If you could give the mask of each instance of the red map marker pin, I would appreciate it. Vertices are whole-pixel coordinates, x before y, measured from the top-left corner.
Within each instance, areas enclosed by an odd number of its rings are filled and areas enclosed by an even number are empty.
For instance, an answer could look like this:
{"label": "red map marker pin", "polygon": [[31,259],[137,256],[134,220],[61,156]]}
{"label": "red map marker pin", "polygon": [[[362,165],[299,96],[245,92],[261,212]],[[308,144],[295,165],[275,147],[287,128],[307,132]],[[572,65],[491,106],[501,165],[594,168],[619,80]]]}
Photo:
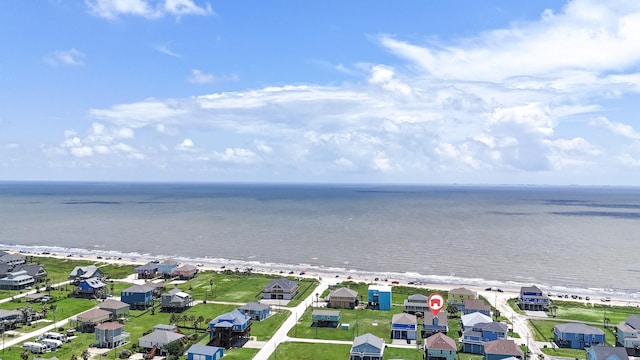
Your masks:
{"label": "red map marker pin", "polygon": [[430,310],[434,316],[438,316],[437,315],[444,306],[445,301],[442,295],[438,293],[433,293],[428,297],[427,302],[427,304],[430,309]]}

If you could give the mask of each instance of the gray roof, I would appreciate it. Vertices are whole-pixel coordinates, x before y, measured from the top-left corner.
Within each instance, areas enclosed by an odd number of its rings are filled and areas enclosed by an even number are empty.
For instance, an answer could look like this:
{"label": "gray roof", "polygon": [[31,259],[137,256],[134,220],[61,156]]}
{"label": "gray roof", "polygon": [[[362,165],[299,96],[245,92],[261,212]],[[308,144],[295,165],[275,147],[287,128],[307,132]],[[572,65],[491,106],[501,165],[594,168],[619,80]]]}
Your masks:
{"label": "gray roof", "polygon": [[637,330],[640,330],[640,317],[636,316],[638,315],[633,314],[625,319],[625,323],[633,328]]}
{"label": "gray roof", "polygon": [[358,294],[357,291],[344,287],[337,289],[330,292],[329,297],[330,298],[336,296],[334,297],[349,298],[356,298]]}
{"label": "gray roof", "polygon": [[353,340],[353,347],[359,346],[364,344],[368,344],[376,348],[381,350],[383,348],[384,344],[384,340],[370,333],[366,333],[357,337]]}
{"label": "gray roof", "polygon": [[273,288],[273,287],[278,286],[284,290],[285,291],[290,291],[294,289],[298,286],[298,283],[291,280],[287,278],[279,278],[273,280],[266,286],[264,290],[268,291]]}
{"label": "gray roof", "polygon": [[596,358],[596,360],[606,360],[612,358],[610,357],[615,357],[622,360],[628,360],[629,357],[624,347],[617,347],[605,346],[597,345],[599,346],[594,346],[589,349],[594,351]]}
{"label": "gray roof", "polygon": [[525,286],[521,287],[521,293],[526,292],[534,292],[542,294],[542,292],[537,286],[533,285],[531,286]]}
{"label": "gray roof", "polygon": [[559,324],[554,327],[559,331],[563,333],[584,334],[589,334],[600,335],[605,333],[601,329],[580,323],[568,323],[566,324]]}
{"label": "gray roof", "polygon": [[187,353],[193,354],[204,355],[212,356],[219,352],[220,348],[212,346],[193,344],[187,351]]}
{"label": "gray roof", "polygon": [[108,299],[96,305],[98,308],[106,310],[113,310],[125,308],[129,308],[131,306],[130,305],[121,301],[113,299]]}
{"label": "gray roof", "polygon": [[140,293],[146,293],[155,290],[155,288],[147,285],[143,285],[135,284],[131,286],[121,291],[121,292]]}
{"label": "gray roof", "polygon": [[497,340],[489,341],[484,343],[484,350],[485,354],[494,354],[509,355],[513,355],[517,357],[523,357],[523,353],[519,347],[513,340],[504,340]]}
{"label": "gray roof", "polygon": [[392,324],[404,324],[417,325],[417,317],[414,315],[406,313],[397,313],[399,314],[394,314],[392,318]]}
{"label": "gray roof", "polygon": [[427,324],[428,326],[433,325],[433,323],[434,317],[438,317],[438,326],[448,326],[448,316],[446,312],[442,311],[438,312],[437,316],[432,315],[434,313],[428,312],[423,315],[424,316],[423,320],[423,324]]}
{"label": "gray roof", "polygon": [[472,326],[480,322],[490,322],[491,318],[479,312],[474,312],[474,313],[463,315],[461,316],[461,320],[463,324],[464,327]]}
{"label": "gray roof", "polygon": [[340,311],[334,310],[313,310],[312,312],[312,316],[340,316]]}
{"label": "gray roof", "polygon": [[22,264],[17,266],[14,270],[23,270],[27,272],[30,276],[34,276],[43,271],[46,275],[46,271],[42,265],[36,264]]}
{"label": "gray roof", "polygon": [[94,265],[90,265],[88,266],[76,266],[71,272],[69,276],[69,277],[74,278],[88,278],[93,277],[98,270],[98,268]]}
{"label": "gray roof", "polygon": [[162,346],[183,338],[185,335],[169,331],[157,330],[139,338],[139,341],[144,341],[152,343],[157,343],[162,345]]}
{"label": "gray roof", "polygon": [[424,302],[426,306],[427,297],[428,296],[426,296],[422,294],[415,294],[408,296],[407,300],[411,302]]}
{"label": "gray roof", "polygon": [[250,302],[238,308],[238,309],[242,311],[262,311],[267,309],[271,307],[270,306],[256,302]]}
{"label": "gray roof", "polygon": [[465,288],[456,288],[449,291],[449,294],[464,295],[471,295],[475,296],[476,294],[475,292]]}
{"label": "gray roof", "polygon": [[464,304],[465,309],[468,310],[470,309],[475,310],[489,310],[492,308],[483,301],[485,300],[479,299],[465,299]]}

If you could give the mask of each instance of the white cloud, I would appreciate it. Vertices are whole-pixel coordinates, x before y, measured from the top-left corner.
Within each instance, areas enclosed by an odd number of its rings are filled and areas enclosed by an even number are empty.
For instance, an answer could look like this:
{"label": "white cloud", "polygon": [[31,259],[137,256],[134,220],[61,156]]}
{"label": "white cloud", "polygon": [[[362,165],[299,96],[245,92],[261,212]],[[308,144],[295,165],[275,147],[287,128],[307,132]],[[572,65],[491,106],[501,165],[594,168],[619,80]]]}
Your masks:
{"label": "white cloud", "polygon": [[176,146],[176,150],[183,151],[192,151],[194,146],[194,144],[192,140],[188,138],[186,138],[181,143]]}
{"label": "white cloud", "polygon": [[192,83],[199,84],[211,83],[215,81],[216,80],[214,75],[212,74],[205,73],[197,69],[194,69],[188,79],[188,81]]}
{"label": "white cloud", "polygon": [[117,19],[120,15],[139,16],[151,19],[162,17],[167,14],[179,17],[186,15],[206,15],[213,14],[210,4],[206,2],[203,6],[199,6],[192,0],[167,0],[161,1],[139,0],[85,0],[91,14],[110,20]]}
{"label": "white cloud", "polygon": [[49,65],[54,66],[66,65],[69,66],[80,66],[84,65],[84,60],[85,54],[73,48],[65,51],[55,51],[45,56],[45,60]]}
{"label": "white cloud", "polygon": [[163,54],[173,57],[178,58],[182,58],[182,55],[170,49],[168,45],[157,45],[153,47],[153,49]]}
{"label": "white cloud", "polygon": [[596,118],[589,122],[590,125],[597,127],[602,128],[610,132],[627,138],[636,140],[640,140],[640,132],[636,131],[631,125],[621,123],[613,122],[605,117],[600,116]]}

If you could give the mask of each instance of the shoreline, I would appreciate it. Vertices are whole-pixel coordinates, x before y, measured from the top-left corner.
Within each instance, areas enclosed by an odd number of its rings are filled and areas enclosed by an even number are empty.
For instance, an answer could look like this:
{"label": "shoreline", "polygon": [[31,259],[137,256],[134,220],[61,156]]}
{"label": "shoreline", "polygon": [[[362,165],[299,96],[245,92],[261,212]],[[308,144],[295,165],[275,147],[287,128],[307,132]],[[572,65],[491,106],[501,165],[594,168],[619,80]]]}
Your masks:
{"label": "shoreline", "polygon": [[[506,298],[518,297],[521,286],[536,285],[554,301],[569,301],[607,305],[640,307],[640,293],[630,294],[622,293],[611,289],[598,291],[591,289],[568,288],[559,286],[551,287],[533,283],[508,283],[479,279],[468,279],[457,277],[447,277],[453,281],[447,282],[437,282],[427,278],[420,278],[420,274],[410,273],[385,273],[377,274],[367,271],[348,269],[321,268],[307,265],[274,264],[215,258],[190,258],[150,255],[152,254],[123,254],[116,251],[93,249],[73,249],[44,246],[29,246],[7,245],[2,244],[0,248],[5,251],[43,257],[51,257],[74,260],[89,260],[99,262],[126,265],[142,265],[155,260],[173,259],[182,264],[192,264],[205,271],[221,271],[225,269],[234,269],[243,270],[251,267],[251,272],[264,274],[299,277],[332,279],[336,283],[347,281],[410,286],[445,291],[463,287],[473,291],[486,298],[488,302],[497,301],[497,297]],[[611,301],[601,302],[602,298],[610,297]],[[572,298],[571,295],[581,296],[582,300]],[[568,298],[558,297],[559,294],[568,295]],[[590,300],[584,300],[590,296]]]}

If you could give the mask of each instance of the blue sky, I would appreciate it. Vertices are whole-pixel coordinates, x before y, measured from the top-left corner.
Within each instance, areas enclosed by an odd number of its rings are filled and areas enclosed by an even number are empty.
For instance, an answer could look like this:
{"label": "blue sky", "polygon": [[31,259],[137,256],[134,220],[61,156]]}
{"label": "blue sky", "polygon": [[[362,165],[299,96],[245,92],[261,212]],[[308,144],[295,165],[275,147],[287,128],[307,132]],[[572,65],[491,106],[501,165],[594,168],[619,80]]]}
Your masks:
{"label": "blue sky", "polygon": [[59,0],[0,1],[0,176],[0,180],[191,181],[224,182],[432,183],[638,185],[640,178],[640,5],[637,1],[413,1],[396,2],[344,1]]}

